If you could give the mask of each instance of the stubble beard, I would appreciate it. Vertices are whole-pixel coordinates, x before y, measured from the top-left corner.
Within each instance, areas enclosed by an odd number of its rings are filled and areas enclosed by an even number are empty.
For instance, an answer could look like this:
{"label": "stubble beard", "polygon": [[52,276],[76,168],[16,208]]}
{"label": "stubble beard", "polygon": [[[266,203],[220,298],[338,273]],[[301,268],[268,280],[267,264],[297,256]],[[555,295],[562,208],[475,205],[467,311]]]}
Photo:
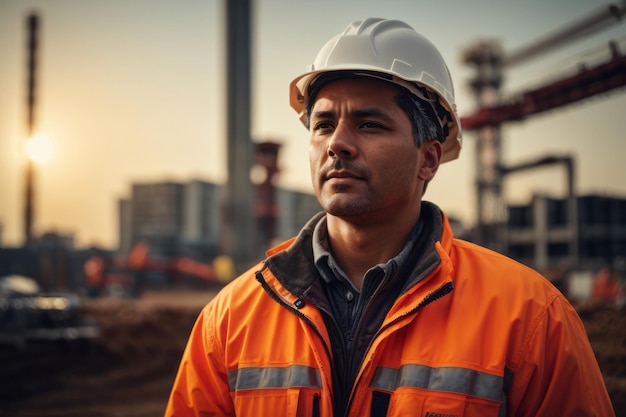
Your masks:
{"label": "stubble beard", "polygon": [[353,191],[341,189],[345,187],[335,187],[330,193],[330,195],[325,196],[323,192],[319,199],[320,203],[325,212],[336,217],[356,217],[361,216],[372,210],[371,202],[366,193],[358,194]]}

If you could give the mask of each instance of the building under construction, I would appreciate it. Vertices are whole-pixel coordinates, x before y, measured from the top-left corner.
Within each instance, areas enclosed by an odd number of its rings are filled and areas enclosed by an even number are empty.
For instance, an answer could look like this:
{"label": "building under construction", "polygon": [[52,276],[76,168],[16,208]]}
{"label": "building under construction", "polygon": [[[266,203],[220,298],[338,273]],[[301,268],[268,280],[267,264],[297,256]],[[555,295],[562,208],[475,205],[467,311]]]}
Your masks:
{"label": "building under construction", "polygon": [[626,258],[626,199],[597,195],[577,196],[575,200],[577,216],[575,220],[576,236],[575,240],[571,238],[570,202],[566,198],[560,199],[537,194],[528,205],[509,206],[505,241],[507,253],[512,257],[540,271],[557,268],[566,271],[574,269],[578,270],[595,271],[605,267],[623,269]]}

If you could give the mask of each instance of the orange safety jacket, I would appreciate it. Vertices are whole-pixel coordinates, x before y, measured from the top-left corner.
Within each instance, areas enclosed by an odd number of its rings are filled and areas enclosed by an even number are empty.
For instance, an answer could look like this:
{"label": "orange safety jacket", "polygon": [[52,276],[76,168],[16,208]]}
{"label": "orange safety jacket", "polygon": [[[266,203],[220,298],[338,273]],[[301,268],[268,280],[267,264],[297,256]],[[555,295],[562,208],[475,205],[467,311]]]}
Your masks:
{"label": "orange safety jacket", "polygon": [[[446,216],[441,212],[439,236],[432,249],[437,266],[422,279],[400,294],[371,341],[351,393],[346,415],[352,417],[401,417],[606,416],[615,415],[599,368],[582,323],[574,309],[556,288],[536,272],[500,254],[454,238]],[[202,311],[192,331],[175,380],[166,410],[165,416],[243,416],[329,417],[333,415],[332,348],[321,310],[302,295],[307,288],[284,284],[290,279],[299,283],[317,281],[317,276],[301,281],[300,276],[316,274],[310,249],[311,234],[319,217],[311,220],[298,236],[271,250],[267,259],[226,286]]]}

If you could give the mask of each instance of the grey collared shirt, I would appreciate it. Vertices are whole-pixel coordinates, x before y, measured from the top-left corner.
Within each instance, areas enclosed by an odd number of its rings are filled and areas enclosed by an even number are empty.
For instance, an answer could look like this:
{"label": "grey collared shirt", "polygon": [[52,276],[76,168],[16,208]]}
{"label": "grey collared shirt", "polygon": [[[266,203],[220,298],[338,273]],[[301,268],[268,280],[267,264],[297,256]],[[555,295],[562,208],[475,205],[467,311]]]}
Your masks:
{"label": "grey collared shirt", "polygon": [[314,230],[312,238],[313,253],[315,265],[324,281],[327,295],[336,321],[346,339],[349,340],[355,324],[362,313],[366,303],[380,286],[388,280],[393,278],[406,261],[417,240],[422,228],[422,220],[418,221],[402,250],[397,255],[386,262],[374,266],[365,273],[361,290],[359,291],[336,262],[329,248],[326,216],[318,222]]}

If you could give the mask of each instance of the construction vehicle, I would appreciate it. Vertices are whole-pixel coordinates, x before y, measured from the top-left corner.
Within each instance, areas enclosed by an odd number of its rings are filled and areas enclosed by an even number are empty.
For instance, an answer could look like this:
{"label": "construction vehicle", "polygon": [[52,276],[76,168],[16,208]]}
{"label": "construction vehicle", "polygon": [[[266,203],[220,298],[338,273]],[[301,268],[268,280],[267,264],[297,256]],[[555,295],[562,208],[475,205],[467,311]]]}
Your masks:
{"label": "construction vehicle", "polygon": [[235,271],[229,256],[217,256],[211,264],[198,261],[188,256],[159,256],[151,255],[149,243],[141,239],[134,246],[129,255],[110,256],[102,255],[93,256],[86,260],[84,267],[84,272],[91,296],[117,296],[123,298],[131,298],[139,296],[144,289],[151,285],[160,285],[166,287],[170,287],[178,284],[183,285],[211,284],[220,285],[232,279]]}
{"label": "construction vehicle", "polygon": [[66,342],[83,341],[99,336],[99,329],[95,321],[83,316],[80,306],[80,300],[76,294],[68,292],[42,292],[37,282],[33,279],[18,275],[11,275],[0,278],[0,345],[8,345],[16,347],[24,347],[31,343],[48,342]]}

